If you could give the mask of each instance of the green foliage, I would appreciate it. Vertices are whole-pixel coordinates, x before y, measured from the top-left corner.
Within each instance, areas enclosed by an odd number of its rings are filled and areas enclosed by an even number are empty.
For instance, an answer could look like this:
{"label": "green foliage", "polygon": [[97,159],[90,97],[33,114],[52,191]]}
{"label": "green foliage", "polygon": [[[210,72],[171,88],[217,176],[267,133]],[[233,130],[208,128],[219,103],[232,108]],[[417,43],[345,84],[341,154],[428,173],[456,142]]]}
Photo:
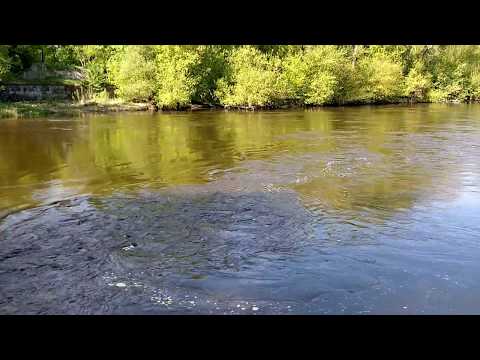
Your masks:
{"label": "green foliage", "polygon": [[393,57],[383,52],[375,51],[362,59],[359,64],[356,78],[358,93],[355,100],[368,103],[372,103],[393,101],[403,94],[403,77],[401,64],[395,61]]}
{"label": "green foliage", "polygon": [[85,93],[98,97],[113,85],[117,97],[129,101],[153,101],[163,108],[182,108],[193,103],[220,104],[227,106],[265,107],[285,104],[312,105],[397,102],[403,97],[416,101],[480,101],[480,46],[412,45],[244,45],[172,46],[50,45],[1,45],[0,50],[0,81],[21,82],[21,74],[33,64],[43,60],[48,70],[61,70],[76,69],[82,71]]}
{"label": "green foliage", "polygon": [[45,46],[45,63],[49,69],[60,70],[64,70],[71,69],[81,64],[80,63],[77,57],[76,51],[76,47],[72,45],[54,45],[50,46]]}
{"label": "green foliage", "polygon": [[433,96],[432,101],[469,101],[474,99],[477,93],[478,87],[477,76],[480,64],[480,46],[444,46],[438,50],[432,70],[435,76]]}
{"label": "green foliage", "polygon": [[0,103],[0,119],[3,118],[39,117],[47,116],[52,114],[53,112],[47,104],[41,104],[29,102],[17,102],[15,103]]}
{"label": "green foliage", "polygon": [[222,104],[229,106],[263,106],[272,105],[275,101],[279,99],[277,70],[279,65],[278,61],[275,57],[271,57],[252,46],[244,46],[234,50],[228,60],[228,64],[229,68],[225,77],[218,81],[218,89],[216,93]]}
{"label": "green foliage", "polygon": [[157,46],[156,67],[157,92],[156,96],[157,102],[161,107],[170,109],[177,108],[190,104],[196,87],[200,81],[199,75],[194,73],[194,69],[200,62],[200,54],[194,46],[181,46],[164,45]]}
{"label": "green foliage", "polygon": [[80,46],[74,46],[74,52],[75,56],[79,63],[83,73],[83,84],[90,92],[95,93],[103,91],[109,83],[108,69],[107,70],[110,57],[114,56],[116,49],[114,46],[102,45],[84,45]]}
{"label": "green foliage", "polygon": [[94,92],[100,92],[105,86],[107,82],[107,75],[101,63],[95,62],[89,62],[83,70],[84,74],[84,78],[82,84],[88,89]]}
{"label": "green foliage", "polygon": [[232,48],[228,46],[199,46],[197,50],[199,54],[199,61],[194,64],[191,69],[194,78],[199,79],[192,95],[192,101],[198,103],[210,103],[208,104],[218,103],[219,101],[216,95],[217,85],[217,81],[225,74],[227,65],[225,60]]}
{"label": "green foliage", "polygon": [[115,53],[109,60],[108,65],[110,80],[116,88],[116,93],[119,97],[129,101],[144,101],[151,100],[154,96],[156,86],[155,73],[156,69],[155,64],[155,50],[148,46],[124,46]]}
{"label": "green foliage", "polygon": [[404,91],[405,95],[414,100],[423,101],[427,100],[429,91],[432,85],[431,76],[422,72],[418,67],[413,67],[409,72],[405,79],[405,86]]}
{"label": "green foliage", "polygon": [[9,45],[8,48],[8,61],[10,65],[10,70],[13,75],[16,75],[29,68],[35,60],[39,61],[38,54],[38,45],[31,46],[21,45]]}
{"label": "green foliage", "polygon": [[[300,93],[304,93],[304,100],[306,104],[319,105],[337,103],[343,103],[348,100],[351,80],[351,67],[348,59],[346,50],[336,46],[315,46],[307,48],[302,60],[305,64],[300,67],[301,78],[305,80],[303,84],[300,88]],[[307,72],[302,74],[302,70]]]}
{"label": "green foliage", "polygon": [[256,49],[265,54],[271,56],[276,56],[282,58],[292,52],[296,51],[297,47],[296,46],[286,45],[258,45],[253,47],[257,48]]}
{"label": "green foliage", "polygon": [[0,46],[0,81],[2,81],[9,72],[10,70],[10,61],[8,55],[8,50],[7,46],[1,45]]}
{"label": "green foliage", "polygon": [[472,73],[470,77],[471,95],[471,100],[475,101],[479,101],[480,99],[480,71],[479,69],[475,69]]}
{"label": "green foliage", "polygon": [[301,104],[305,102],[305,95],[310,80],[309,77],[309,67],[305,61],[302,53],[297,54],[292,54],[286,57],[283,62],[283,72],[282,77],[287,89],[288,98],[293,102]]}

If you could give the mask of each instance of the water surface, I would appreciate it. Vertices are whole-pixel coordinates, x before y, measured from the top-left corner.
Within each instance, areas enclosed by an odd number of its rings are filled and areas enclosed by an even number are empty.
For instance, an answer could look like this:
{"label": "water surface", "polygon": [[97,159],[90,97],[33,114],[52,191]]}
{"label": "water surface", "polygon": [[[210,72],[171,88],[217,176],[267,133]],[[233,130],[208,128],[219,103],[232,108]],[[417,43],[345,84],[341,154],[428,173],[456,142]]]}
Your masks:
{"label": "water surface", "polygon": [[246,113],[213,111],[181,113],[138,114],[0,121],[0,250],[0,313],[132,313],[279,314],[480,313],[480,105],[420,105],[402,106],[328,108],[317,110]]}

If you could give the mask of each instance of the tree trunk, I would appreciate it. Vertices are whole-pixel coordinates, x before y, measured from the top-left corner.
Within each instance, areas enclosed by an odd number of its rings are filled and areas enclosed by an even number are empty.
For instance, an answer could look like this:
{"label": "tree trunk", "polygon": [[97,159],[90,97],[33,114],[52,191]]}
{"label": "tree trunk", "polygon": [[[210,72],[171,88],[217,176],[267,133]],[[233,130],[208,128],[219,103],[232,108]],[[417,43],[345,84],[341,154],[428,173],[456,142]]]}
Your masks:
{"label": "tree trunk", "polygon": [[353,54],[352,68],[355,68],[356,64],[358,49],[359,45],[354,45]]}

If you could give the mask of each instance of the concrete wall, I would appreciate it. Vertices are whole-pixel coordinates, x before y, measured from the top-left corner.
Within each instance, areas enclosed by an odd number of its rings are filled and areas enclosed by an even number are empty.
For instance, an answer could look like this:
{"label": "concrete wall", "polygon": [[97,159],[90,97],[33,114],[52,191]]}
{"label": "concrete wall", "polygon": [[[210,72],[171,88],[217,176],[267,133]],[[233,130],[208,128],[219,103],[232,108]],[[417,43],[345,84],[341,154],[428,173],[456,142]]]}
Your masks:
{"label": "concrete wall", "polygon": [[6,101],[37,100],[48,100],[52,99],[59,100],[71,100],[75,91],[78,87],[71,85],[0,85],[0,100]]}

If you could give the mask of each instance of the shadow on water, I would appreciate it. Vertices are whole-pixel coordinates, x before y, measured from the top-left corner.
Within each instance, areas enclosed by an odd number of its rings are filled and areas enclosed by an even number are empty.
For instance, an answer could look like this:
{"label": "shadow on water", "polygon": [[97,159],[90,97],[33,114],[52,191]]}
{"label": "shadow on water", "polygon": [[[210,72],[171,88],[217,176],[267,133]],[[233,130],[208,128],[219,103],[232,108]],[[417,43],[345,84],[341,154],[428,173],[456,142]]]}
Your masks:
{"label": "shadow on water", "polygon": [[[476,259],[480,251],[472,236],[479,233],[479,215],[473,211],[479,204],[476,199],[467,209],[462,201],[448,208],[403,214],[382,225],[362,226],[358,223],[343,221],[337,213],[335,227],[330,226],[335,214],[320,219],[304,208],[293,193],[205,193],[197,195],[166,192],[138,195],[94,198],[83,197],[25,211],[8,217],[0,226],[0,287],[0,313],[47,314],[129,314],[218,313],[223,314],[274,313],[318,313],[322,314],[363,313],[473,313],[479,310],[475,298],[480,294],[474,275],[480,269]],[[447,216],[450,220],[447,225],[443,220]]]}
{"label": "shadow on water", "polygon": [[[126,197],[99,199],[80,198],[30,210],[10,217],[1,226],[1,283],[0,312],[94,313],[126,311],[130,304],[135,304],[135,312],[192,309],[193,296],[200,301],[219,298],[218,305],[224,310],[228,301],[234,301],[238,297],[272,301],[259,284],[280,280],[278,275],[270,279],[261,276],[263,269],[282,268],[286,259],[301,253],[306,244],[314,240],[314,232],[308,214],[296,200],[289,195],[275,196],[264,194],[233,195],[222,193],[197,196],[161,195],[130,198]],[[168,305],[167,297],[176,303]]]}

